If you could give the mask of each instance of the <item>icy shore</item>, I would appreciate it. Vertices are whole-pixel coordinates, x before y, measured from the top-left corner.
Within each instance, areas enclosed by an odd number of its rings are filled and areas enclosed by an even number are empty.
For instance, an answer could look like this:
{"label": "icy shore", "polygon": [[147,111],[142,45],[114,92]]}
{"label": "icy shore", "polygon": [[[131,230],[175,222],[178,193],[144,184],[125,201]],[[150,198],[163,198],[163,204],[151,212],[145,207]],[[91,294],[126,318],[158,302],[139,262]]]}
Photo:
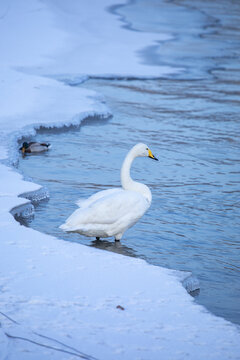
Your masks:
{"label": "icy shore", "polygon": [[[136,55],[138,50],[157,40],[155,35],[130,31],[122,27],[118,18],[105,10],[117,1],[112,0],[75,2],[27,0],[23,2],[2,0],[0,6],[0,32],[5,35],[1,39],[0,76],[1,87],[0,108],[0,159],[4,161],[0,166],[0,255],[0,359],[17,360],[94,358],[101,359],[240,359],[240,332],[236,326],[207,312],[203,307],[196,305],[172,271],[149,265],[143,261],[63,241],[22,226],[15,221],[10,211],[20,205],[29,204],[30,200],[18,196],[22,194],[37,191],[41,186],[23,180],[21,175],[5,164],[16,159],[17,141],[23,135],[32,135],[39,126],[60,127],[64,125],[78,124],[88,115],[108,116],[110,112],[95,92],[65,85],[55,79],[91,76],[125,76],[158,77],[162,74],[173,72],[170,68],[145,66]],[[161,40],[166,41],[171,36],[162,34]]]}

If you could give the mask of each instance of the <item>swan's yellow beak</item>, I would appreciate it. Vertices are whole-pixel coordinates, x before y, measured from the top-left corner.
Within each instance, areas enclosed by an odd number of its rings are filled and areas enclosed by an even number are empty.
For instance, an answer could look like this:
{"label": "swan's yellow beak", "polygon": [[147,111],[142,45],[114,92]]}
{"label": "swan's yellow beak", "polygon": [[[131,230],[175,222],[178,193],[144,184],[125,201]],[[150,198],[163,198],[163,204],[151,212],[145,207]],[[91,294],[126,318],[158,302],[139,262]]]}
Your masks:
{"label": "swan's yellow beak", "polygon": [[150,149],[148,149],[148,157],[150,157],[150,158],[155,160],[158,161],[158,160],[152,153]]}
{"label": "swan's yellow beak", "polygon": [[23,154],[25,153],[25,147],[21,147],[23,148],[21,149]]}

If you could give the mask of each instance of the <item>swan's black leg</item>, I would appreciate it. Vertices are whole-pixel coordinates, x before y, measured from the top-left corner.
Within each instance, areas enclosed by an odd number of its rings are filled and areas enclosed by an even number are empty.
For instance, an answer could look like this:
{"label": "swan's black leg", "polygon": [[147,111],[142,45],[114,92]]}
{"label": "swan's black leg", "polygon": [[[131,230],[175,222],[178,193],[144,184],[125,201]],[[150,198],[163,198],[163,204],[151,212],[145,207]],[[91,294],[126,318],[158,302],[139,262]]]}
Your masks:
{"label": "swan's black leg", "polygon": [[100,237],[96,237],[96,240],[99,241],[100,239]]}
{"label": "swan's black leg", "polygon": [[115,238],[115,242],[120,242],[120,239]]}

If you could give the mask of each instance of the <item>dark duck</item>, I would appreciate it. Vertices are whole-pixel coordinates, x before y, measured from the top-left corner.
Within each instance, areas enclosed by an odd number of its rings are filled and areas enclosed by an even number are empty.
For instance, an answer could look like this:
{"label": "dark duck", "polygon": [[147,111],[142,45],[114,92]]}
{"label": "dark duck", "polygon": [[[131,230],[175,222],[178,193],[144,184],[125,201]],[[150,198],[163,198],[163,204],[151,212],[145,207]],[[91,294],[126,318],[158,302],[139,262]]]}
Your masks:
{"label": "dark duck", "polygon": [[46,151],[49,149],[50,145],[49,143],[30,142],[24,142],[20,148],[19,150],[21,150],[23,154],[26,153],[36,153]]}

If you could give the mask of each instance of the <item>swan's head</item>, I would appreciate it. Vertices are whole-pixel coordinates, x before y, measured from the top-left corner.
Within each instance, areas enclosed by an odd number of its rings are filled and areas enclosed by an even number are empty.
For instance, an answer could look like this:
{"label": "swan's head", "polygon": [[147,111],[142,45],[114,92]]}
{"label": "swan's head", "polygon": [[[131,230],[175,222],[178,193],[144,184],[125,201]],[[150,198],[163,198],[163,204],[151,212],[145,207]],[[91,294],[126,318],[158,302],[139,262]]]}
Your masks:
{"label": "swan's head", "polygon": [[154,160],[158,160],[157,161],[159,160],[153,155],[151,151],[147,145],[142,143],[139,143],[135,145],[132,150],[133,150],[136,156],[139,156],[148,157]]}

